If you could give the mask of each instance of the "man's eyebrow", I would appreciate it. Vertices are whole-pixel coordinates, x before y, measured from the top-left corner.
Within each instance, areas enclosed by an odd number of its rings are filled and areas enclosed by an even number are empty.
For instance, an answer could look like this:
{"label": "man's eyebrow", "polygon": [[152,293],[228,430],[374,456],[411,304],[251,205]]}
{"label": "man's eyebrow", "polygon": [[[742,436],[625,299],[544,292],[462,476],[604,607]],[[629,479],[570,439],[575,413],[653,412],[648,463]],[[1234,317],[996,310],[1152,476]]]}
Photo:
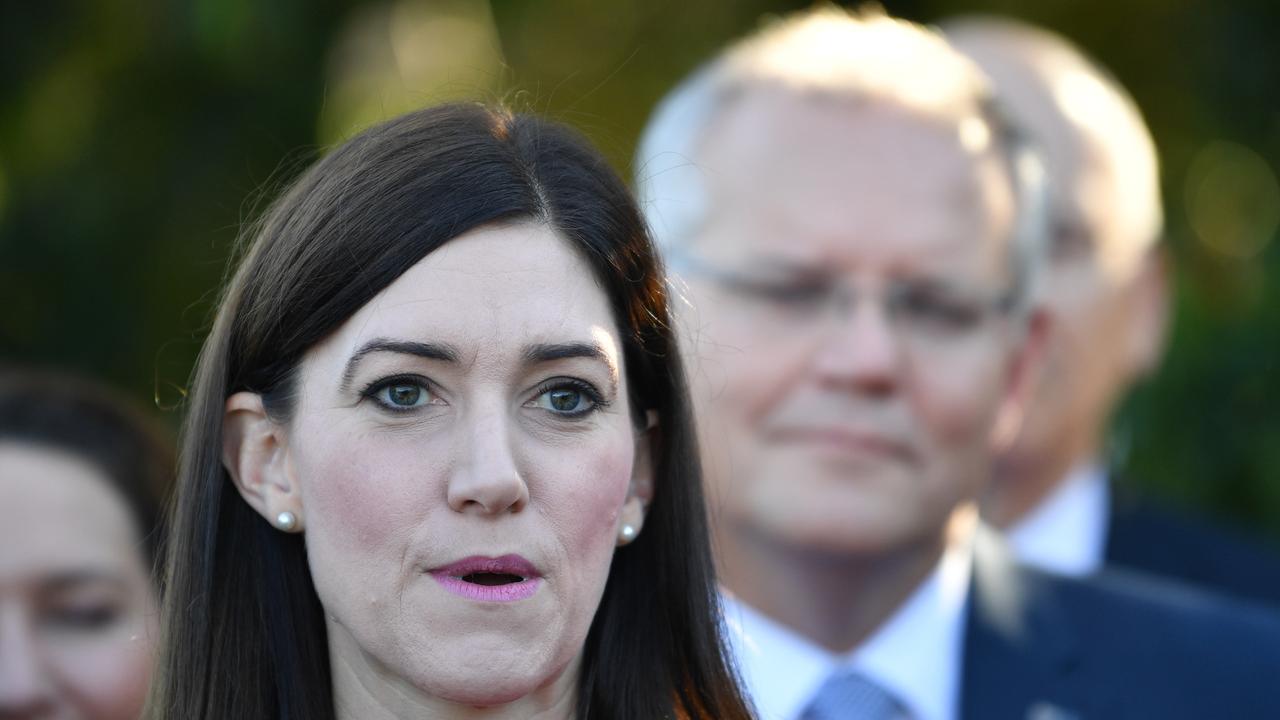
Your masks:
{"label": "man's eyebrow", "polygon": [[459,353],[447,344],[428,343],[380,338],[375,338],[361,346],[351,357],[346,364],[342,378],[341,388],[344,392],[349,388],[360,361],[369,354],[380,352],[389,352],[454,363],[458,362]]}
{"label": "man's eyebrow", "polygon": [[593,359],[602,363],[609,369],[612,381],[616,384],[618,377],[618,370],[610,355],[598,344],[583,342],[569,342],[567,343],[555,343],[535,344],[526,347],[523,353],[523,359],[527,362],[533,364],[548,362],[564,359],[580,358]]}
{"label": "man's eyebrow", "polygon": [[751,257],[747,260],[746,265],[764,271],[806,276],[825,275],[830,273],[831,269],[829,264],[817,259],[802,258],[774,255],[760,255]]}

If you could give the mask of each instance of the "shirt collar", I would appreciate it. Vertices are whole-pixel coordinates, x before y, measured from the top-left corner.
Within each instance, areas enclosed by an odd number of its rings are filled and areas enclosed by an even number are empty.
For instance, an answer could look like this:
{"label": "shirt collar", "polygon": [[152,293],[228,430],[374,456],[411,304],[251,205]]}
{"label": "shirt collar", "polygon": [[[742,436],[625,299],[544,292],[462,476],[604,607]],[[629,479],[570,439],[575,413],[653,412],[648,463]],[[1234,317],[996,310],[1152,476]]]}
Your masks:
{"label": "shirt collar", "polygon": [[964,622],[972,560],[971,542],[960,542],[949,548],[933,571],[886,622],[860,646],[845,654],[832,653],[772,620],[724,591],[721,597],[731,650],[743,681],[756,706],[760,720],[795,720],[825,680],[834,672],[846,668],[860,672],[897,696],[915,720],[950,720],[956,716]]}
{"label": "shirt collar", "polygon": [[1006,536],[1018,559],[1027,564],[1061,574],[1078,577],[1091,574],[1100,569],[1104,561],[1106,527],[1110,508],[1106,474],[1095,464],[1078,466],[1059,486],[1025,517],[1007,531]]}

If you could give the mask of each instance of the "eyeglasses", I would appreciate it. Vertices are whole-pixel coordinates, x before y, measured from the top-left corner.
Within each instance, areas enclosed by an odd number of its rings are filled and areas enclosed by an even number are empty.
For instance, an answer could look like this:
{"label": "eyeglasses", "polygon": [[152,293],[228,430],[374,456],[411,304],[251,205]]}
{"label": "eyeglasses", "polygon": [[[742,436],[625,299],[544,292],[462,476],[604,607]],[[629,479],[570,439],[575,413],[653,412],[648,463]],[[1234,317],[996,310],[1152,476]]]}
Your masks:
{"label": "eyeglasses", "polygon": [[[861,294],[854,286],[835,277],[817,274],[782,276],[718,268],[690,255],[683,255],[673,260],[673,268],[706,279],[733,296],[746,321],[775,337],[802,335],[831,329],[831,320],[850,318]],[[901,340],[920,350],[944,350],[961,346],[981,336],[994,320],[1008,315],[1017,305],[1016,287],[997,294],[987,293],[934,280],[890,282],[882,294],[882,304],[890,330]]]}

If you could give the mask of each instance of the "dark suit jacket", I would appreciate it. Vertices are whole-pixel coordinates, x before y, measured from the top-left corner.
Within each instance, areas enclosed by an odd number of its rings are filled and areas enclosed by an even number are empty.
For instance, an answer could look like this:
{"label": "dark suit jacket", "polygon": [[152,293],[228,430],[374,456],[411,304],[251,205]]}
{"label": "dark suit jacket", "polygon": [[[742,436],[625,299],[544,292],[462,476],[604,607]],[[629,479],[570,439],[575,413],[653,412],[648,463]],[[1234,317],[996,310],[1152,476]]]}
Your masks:
{"label": "dark suit jacket", "polygon": [[1266,610],[1135,575],[1107,573],[1085,580],[1063,578],[1017,566],[998,538],[984,529],[977,541],[964,647],[959,718],[966,720],[1056,720],[1280,718],[1280,617]]}
{"label": "dark suit jacket", "polygon": [[1254,602],[1280,607],[1280,552],[1230,529],[1118,491],[1113,497],[1105,550],[1107,566],[1136,570],[1231,595]]}

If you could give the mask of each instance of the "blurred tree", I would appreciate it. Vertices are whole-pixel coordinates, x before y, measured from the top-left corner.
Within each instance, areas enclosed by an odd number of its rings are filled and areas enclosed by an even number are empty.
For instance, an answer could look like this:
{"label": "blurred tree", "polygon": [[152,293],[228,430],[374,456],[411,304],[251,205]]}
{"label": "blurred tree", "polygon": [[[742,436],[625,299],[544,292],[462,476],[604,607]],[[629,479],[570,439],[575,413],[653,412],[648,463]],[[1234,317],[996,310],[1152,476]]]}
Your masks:
{"label": "blurred tree", "polygon": [[[548,114],[585,130],[624,174],[649,110],[671,85],[728,41],[752,29],[765,14],[782,14],[808,3],[760,0],[689,3],[669,0],[380,0],[376,2],[211,0],[125,3],[108,0],[0,3],[0,358],[70,366],[173,406],[190,370],[239,225],[322,148],[381,116],[445,97],[474,96]],[[1072,38],[1112,70],[1143,107],[1162,153],[1170,251],[1178,285],[1177,322],[1165,368],[1118,414],[1116,435],[1132,477],[1170,496],[1280,531],[1280,410],[1272,399],[1280,396],[1280,274],[1272,191],[1280,156],[1280,5],[1269,0],[1210,2],[1063,0],[885,0],[889,12],[926,22],[961,13],[1002,12],[1047,26]],[[1204,212],[1227,201],[1229,213]]]}

